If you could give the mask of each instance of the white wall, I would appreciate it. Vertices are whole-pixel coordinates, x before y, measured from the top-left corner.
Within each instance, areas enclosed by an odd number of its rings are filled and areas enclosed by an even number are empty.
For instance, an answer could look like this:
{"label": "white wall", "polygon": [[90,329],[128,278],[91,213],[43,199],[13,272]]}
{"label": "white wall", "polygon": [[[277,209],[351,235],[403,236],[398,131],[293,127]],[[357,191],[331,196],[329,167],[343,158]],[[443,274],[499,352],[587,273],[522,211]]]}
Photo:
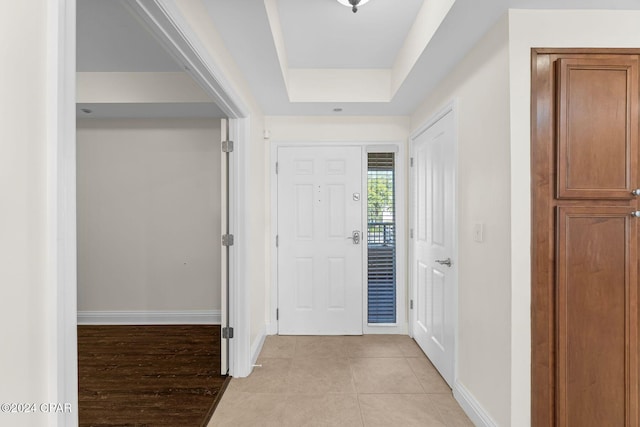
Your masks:
{"label": "white wall", "polygon": [[372,142],[383,141],[404,142],[408,139],[409,121],[408,117],[396,116],[341,116],[337,114],[333,116],[265,116],[265,129],[270,130],[270,140],[281,142],[291,141],[298,142],[328,142],[332,141],[349,142]]}
{"label": "white wall", "polygon": [[530,262],[530,224],[530,109],[531,47],[623,47],[640,48],[640,11],[545,11],[511,10],[509,14],[509,56],[510,76],[511,166],[510,179],[511,183],[512,297],[512,409],[511,426],[525,426],[530,424],[530,353],[531,349],[530,322],[531,267]]}
{"label": "white wall", "polygon": [[[505,15],[456,67],[411,117],[411,128],[415,131],[435,113],[454,98],[458,101],[458,203],[459,251],[457,380],[479,402],[490,417],[499,425],[506,426],[511,425],[510,395],[511,309],[510,170],[509,146],[508,23]],[[472,228],[477,221],[485,224],[484,243],[474,242]]]}
{"label": "white wall", "polygon": [[176,311],[220,310],[221,225],[221,184],[220,123],[219,119],[81,119],[77,126],[78,312],[107,311]]}
{"label": "white wall", "polygon": [[[0,352],[0,402],[47,402],[56,400],[54,379],[56,374],[55,321],[56,299],[54,293],[56,286],[53,271],[55,260],[51,250],[55,243],[52,239],[56,224],[49,222],[51,215],[48,197],[48,171],[49,159],[48,146],[55,146],[56,142],[47,131],[48,121],[53,111],[49,110],[47,63],[47,0],[10,3],[0,15],[0,49],[4,64],[15,65],[0,67],[0,193],[2,197],[0,204],[0,286],[2,293],[0,300],[0,340],[2,348]],[[33,426],[53,425],[53,419],[42,412],[31,414],[0,414],[0,425]]]}
{"label": "white wall", "polygon": [[77,72],[76,77],[76,85],[77,89],[76,98],[76,103],[206,103],[211,102],[209,95],[185,72]]}

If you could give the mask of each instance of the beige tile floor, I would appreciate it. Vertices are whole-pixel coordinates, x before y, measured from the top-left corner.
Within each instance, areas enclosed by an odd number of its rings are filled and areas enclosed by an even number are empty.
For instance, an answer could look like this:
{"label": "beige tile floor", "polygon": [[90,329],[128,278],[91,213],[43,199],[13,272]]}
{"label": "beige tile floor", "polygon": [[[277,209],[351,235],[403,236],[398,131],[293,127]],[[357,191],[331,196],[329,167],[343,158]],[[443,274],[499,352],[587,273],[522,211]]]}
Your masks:
{"label": "beige tile floor", "polygon": [[379,426],[383,427],[438,426],[454,427],[473,426],[452,396],[451,391],[414,341],[407,336],[393,335],[367,335],[358,337],[302,336],[268,336],[257,362],[262,367],[256,367],[248,378],[232,379],[208,427],[277,426]]}

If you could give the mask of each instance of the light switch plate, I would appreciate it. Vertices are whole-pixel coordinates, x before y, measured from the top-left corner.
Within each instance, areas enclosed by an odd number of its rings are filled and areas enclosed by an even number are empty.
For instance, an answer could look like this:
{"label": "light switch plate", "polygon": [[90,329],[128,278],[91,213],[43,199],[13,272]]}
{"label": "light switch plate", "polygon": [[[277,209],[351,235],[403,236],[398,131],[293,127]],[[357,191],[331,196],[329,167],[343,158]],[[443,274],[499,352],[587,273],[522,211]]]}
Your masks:
{"label": "light switch plate", "polygon": [[477,222],[479,223],[474,223],[473,230],[473,237],[474,241],[479,243],[483,243],[484,239],[484,225],[485,224]]}

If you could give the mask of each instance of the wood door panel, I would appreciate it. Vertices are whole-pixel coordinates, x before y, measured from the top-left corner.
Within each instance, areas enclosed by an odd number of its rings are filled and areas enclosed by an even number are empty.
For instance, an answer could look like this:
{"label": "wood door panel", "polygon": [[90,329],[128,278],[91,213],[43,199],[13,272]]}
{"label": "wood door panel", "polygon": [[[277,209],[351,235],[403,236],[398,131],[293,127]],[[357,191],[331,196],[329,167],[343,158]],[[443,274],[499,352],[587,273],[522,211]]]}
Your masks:
{"label": "wood door panel", "polygon": [[630,199],[632,188],[636,181],[637,159],[638,116],[637,103],[638,61],[636,57],[628,56],[613,56],[604,59],[576,58],[559,59],[557,63],[558,77],[558,174],[557,191],[559,199],[575,198]]}
{"label": "wood door panel", "polygon": [[637,382],[630,374],[630,350],[637,347],[637,340],[630,333],[630,326],[637,323],[637,316],[630,303],[631,284],[637,283],[636,265],[629,261],[635,252],[634,238],[637,220],[631,217],[627,208],[574,208],[558,207],[557,306],[557,351],[558,425],[601,426],[627,426],[630,415],[628,405],[632,388],[637,388]]}
{"label": "wood door panel", "polygon": [[630,212],[640,209],[640,197],[632,196],[631,191],[640,186],[638,170],[638,121],[640,49],[532,49],[531,153],[532,157],[532,340],[532,426],[611,426],[640,427],[638,317],[638,218],[631,217]]}

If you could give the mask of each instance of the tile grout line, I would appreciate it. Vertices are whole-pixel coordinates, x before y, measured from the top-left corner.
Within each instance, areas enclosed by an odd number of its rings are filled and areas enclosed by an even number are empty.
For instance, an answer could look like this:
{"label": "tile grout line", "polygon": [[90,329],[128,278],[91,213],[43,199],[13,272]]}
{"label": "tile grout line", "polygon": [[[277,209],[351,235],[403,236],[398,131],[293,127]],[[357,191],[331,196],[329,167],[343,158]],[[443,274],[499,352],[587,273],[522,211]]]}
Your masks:
{"label": "tile grout line", "polygon": [[351,375],[351,381],[353,386],[356,393],[356,401],[358,406],[358,410],[360,415],[360,419],[363,427],[365,427],[365,421],[363,411],[360,400],[360,394],[356,384],[355,377],[353,369],[353,366],[351,362],[352,358],[350,356],[349,352],[349,348],[347,348],[347,356],[349,363],[349,367]]}
{"label": "tile grout line", "polygon": [[411,363],[410,363],[406,360],[407,358],[405,357],[405,361],[409,367],[412,373],[418,382],[424,393],[422,394],[428,395],[427,390],[418,376],[418,375],[413,367]]}
{"label": "tile grout line", "polygon": [[428,393],[426,388],[420,380],[411,363],[408,362],[406,356],[405,359],[410,369],[418,381],[420,385],[424,392],[425,397],[430,404],[431,407],[435,409],[437,416],[438,421],[442,423],[444,426],[448,426],[444,416],[440,409],[438,403],[434,402],[430,394]]}

